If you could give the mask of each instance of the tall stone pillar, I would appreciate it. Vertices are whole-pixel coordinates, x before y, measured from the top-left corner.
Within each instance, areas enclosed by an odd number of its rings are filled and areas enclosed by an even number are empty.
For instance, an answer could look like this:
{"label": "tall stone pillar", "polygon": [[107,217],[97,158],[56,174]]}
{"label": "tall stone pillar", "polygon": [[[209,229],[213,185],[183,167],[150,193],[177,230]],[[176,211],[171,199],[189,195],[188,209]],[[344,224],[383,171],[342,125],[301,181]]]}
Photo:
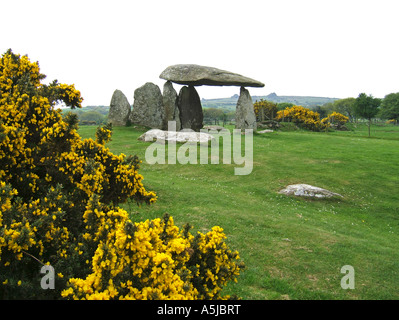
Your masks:
{"label": "tall stone pillar", "polygon": [[163,129],[164,123],[164,116],[163,97],[159,87],[153,83],[147,82],[146,84],[138,88],[134,92],[134,98],[133,109],[130,114],[129,118],[132,123],[159,129]]}
{"label": "tall stone pillar", "polygon": [[255,131],[257,128],[256,118],[254,110],[253,102],[248,90],[241,86],[240,91],[240,95],[237,103],[235,119],[236,123],[235,128],[238,129],[252,129]]}
{"label": "tall stone pillar", "polygon": [[198,132],[203,126],[203,115],[202,108],[199,96],[194,86],[189,85],[182,87],[179,93],[178,102],[178,106],[179,110],[182,129],[188,128]]}
{"label": "tall stone pillar", "polygon": [[180,131],[181,127],[180,116],[180,112],[178,106],[178,96],[176,91],[173,87],[172,82],[168,81],[164,84],[163,91],[163,101],[165,117],[164,122],[164,128],[167,129],[168,127],[168,121],[176,121],[176,131]]}
{"label": "tall stone pillar", "polygon": [[131,107],[125,95],[120,90],[116,89],[113,94],[111,99],[109,112],[108,117],[108,122],[112,123],[113,126],[125,126],[129,117],[131,111]]}

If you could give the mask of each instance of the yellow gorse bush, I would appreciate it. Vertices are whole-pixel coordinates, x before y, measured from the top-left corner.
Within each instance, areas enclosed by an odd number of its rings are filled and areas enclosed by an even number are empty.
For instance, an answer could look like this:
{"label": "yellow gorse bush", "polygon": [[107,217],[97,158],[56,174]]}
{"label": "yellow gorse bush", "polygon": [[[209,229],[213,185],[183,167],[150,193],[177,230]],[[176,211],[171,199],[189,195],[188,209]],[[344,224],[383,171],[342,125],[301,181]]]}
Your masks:
{"label": "yellow gorse bush", "polygon": [[260,99],[260,101],[255,100],[257,101],[254,103],[254,111],[258,122],[259,121],[272,120],[276,117],[278,110],[277,105],[278,104],[271,101]]}
{"label": "yellow gorse bush", "polygon": [[320,114],[302,106],[297,106],[295,105],[290,108],[287,107],[286,109],[278,111],[277,114],[276,119],[279,120],[291,121],[304,128],[310,130],[315,131],[319,131],[325,129],[328,125],[320,120]]}
{"label": "yellow gorse bush", "polygon": [[[63,119],[59,111],[54,108],[56,102],[62,102],[71,108],[80,107],[83,99],[73,85],[60,84],[54,80],[49,86],[41,83],[45,76],[40,73],[38,63],[33,63],[25,56],[16,55],[10,49],[0,58],[0,298],[89,299],[221,299],[221,291],[228,281],[235,280],[241,267],[238,254],[227,247],[223,230],[216,226],[207,234],[198,233],[194,236],[190,234],[188,225],[181,230],[175,225],[172,217],[165,215],[163,219],[155,219],[137,223],[130,220],[127,212],[117,206],[127,201],[150,204],[156,201],[156,193],[146,190],[143,184],[143,177],[138,172],[140,162],[136,156],[114,155],[104,144],[111,139],[112,127],[108,125],[97,129],[96,139],[81,139],[77,132],[78,117],[70,113]],[[40,285],[41,276],[40,269],[43,265],[51,265],[56,273],[54,290],[43,290]]]}
{"label": "yellow gorse bush", "polygon": [[[220,290],[232,278],[239,275],[239,266],[233,261],[239,259],[238,254],[229,250],[224,242],[223,230],[217,227],[205,235],[200,234],[201,242],[196,245],[194,237],[188,233],[184,234],[174,224],[172,217],[166,216],[162,219],[147,220],[141,223],[133,223],[128,220],[126,212],[120,209],[118,211],[99,216],[99,212],[89,208],[85,213],[85,219],[93,218],[98,220],[100,227],[92,240],[90,232],[83,235],[92,241],[102,243],[97,248],[91,262],[92,272],[85,279],[77,278],[70,279],[69,287],[61,293],[63,297],[71,297],[75,299],[205,299],[220,298]],[[202,266],[200,259],[204,256],[215,259],[214,264]],[[211,255],[208,250],[214,250]]]}
{"label": "yellow gorse bush", "polygon": [[340,113],[334,111],[327,117],[322,119],[321,121],[324,123],[328,123],[326,122],[333,123],[339,125],[344,125],[349,119],[348,117]]}

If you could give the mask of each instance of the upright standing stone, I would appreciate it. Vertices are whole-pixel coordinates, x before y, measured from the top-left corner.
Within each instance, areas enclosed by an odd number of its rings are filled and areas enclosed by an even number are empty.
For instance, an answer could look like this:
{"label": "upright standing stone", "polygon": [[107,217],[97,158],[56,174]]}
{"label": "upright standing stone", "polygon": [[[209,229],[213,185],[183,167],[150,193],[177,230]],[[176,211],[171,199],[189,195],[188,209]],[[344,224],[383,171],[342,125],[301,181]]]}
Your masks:
{"label": "upright standing stone", "polygon": [[198,132],[203,126],[203,115],[202,108],[199,96],[195,88],[191,85],[182,87],[179,93],[178,101],[178,105],[179,109],[182,129],[188,128]]}
{"label": "upright standing stone", "polygon": [[240,91],[240,95],[237,103],[235,119],[236,123],[235,128],[238,129],[251,129],[256,130],[257,128],[256,118],[254,110],[253,102],[248,90],[241,86]]}
{"label": "upright standing stone", "polygon": [[125,126],[129,117],[131,111],[131,107],[125,95],[120,90],[116,89],[113,94],[111,100],[110,104],[110,108],[108,116],[108,122],[112,123],[113,126]]}
{"label": "upright standing stone", "polygon": [[168,81],[164,84],[163,91],[163,103],[165,115],[164,119],[165,123],[164,126],[166,129],[168,125],[168,121],[176,121],[176,129],[178,132],[181,128],[180,114],[178,106],[178,96],[176,91],[173,87],[172,82]]}
{"label": "upright standing stone", "polygon": [[158,129],[164,129],[164,118],[163,97],[161,92],[158,86],[148,81],[146,84],[138,88],[134,92],[134,98],[133,109],[131,113],[130,118],[131,123],[139,124],[145,126]]}

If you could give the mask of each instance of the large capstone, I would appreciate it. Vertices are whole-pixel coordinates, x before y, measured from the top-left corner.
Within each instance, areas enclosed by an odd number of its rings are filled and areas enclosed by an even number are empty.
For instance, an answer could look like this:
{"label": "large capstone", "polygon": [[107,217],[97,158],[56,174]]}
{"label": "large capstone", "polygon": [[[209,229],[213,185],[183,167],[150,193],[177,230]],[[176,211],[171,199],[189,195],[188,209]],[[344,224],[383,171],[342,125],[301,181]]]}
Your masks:
{"label": "large capstone", "polygon": [[167,67],[161,74],[160,78],[184,85],[198,86],[202,85],[219,86],[233,86],[256,87],[264,87],[264,84],[260,82],[250,78],[242,76],[242,75],[219,69],[212,67],[202,66],[194,64],[178,64]]}
{"label": "large capstone", "polygon": [[168,125],[168,121],[175,121],[176,123],[176,130],[180,130],[181,128],[180,114],[178,106],[178,96],[176,91],[173,87],[172,82],[168,81],[164,84],[163,91],[163,101],[165,117],[164,118],[165,123],[164,125],[165,129]]}
{"label": "large capstone", "polygon": [[240,91],[240,95],[237,104],[236,108],[235,121],[236,122],[235,129],[251,129],[256,130],[257,128],[256,118],[254,110],[253,102],[248,90],[241,86]]}
{"label": "large capstone", "polygon": [[108,117],[108,122],[112,123],[113,126],[125,126],[129,117],[131,111],[131,107],[125,95],[120,90],[116,89],[113,94],[111,99],[109,112]]}
{"label": "large capstone", "polygon": [[148,81],[146,84],[138,88],[134,92],[134,98],[133,109],[129,118],[132,123],[159,129],[163,129],[165,124],[164,117],[163,97],[161,92],[158,86]]}
{"label": "large capstone", "polygon": [[197,92],[193,86],[185,86],[180,89],[178,100],[178,106],[180,114],[181,125],[183,129],[187,128],[195,131],[199,131],[203,126],[203,115],[202,108],[199,96]]}

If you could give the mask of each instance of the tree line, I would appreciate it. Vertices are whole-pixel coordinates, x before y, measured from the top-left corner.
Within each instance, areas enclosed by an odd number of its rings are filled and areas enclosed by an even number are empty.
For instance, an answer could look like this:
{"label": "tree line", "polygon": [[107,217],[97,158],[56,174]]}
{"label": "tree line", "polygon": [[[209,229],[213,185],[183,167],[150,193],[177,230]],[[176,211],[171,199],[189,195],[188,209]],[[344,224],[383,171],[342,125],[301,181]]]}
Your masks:
{"label": "tree line", "polygon": [[389,123],[398,124],[399,116],[399,92],[397,93],[392,93],[387,95],[382,99],[374,97],[365,93],[360,93],[357,98],[350,98],[340,99],[316,108],[315,111],[320,113],[321,115],[330,113],[334,111],[339,112],[347,116],[351,122],[356,122],[360,119],[364,119],[368,121],[368,125],[369,137],[370,135],[370,128],[372,119],[381,119],[389,120]]}
{"label": "tree line", "polygon": [[355,122],[360,118],[367,119],[367,120],[375,118],[389,120],[395,120],[391,122],[398,123],[399,119],[399,93],[392,93],[387,95],[382,99],[371,96],[361,92],[357,98],[349,97],[351,98],[340,99],[330,103],[325,104],[322,106],[316,106],[315,111],[320,113],[321,117],[326,116],[333,111],[339,112],[347,116],[351,122]]}
{"label": "tree line", "polygon": [[[339,113],[348,117],[350,122],[356,122],[360,119],[364,119],[368,121],[369,136],[370,134],[370,127],[372,119],[385,119],[389,121],[389,123],[398,124],[399,116],[399,92],[388,94],[382,99],[374,97],[365,93],[360,93],[357,98],[346,98],[327,103],[321,106],[317,106],[312,110],[318,114],[320,118],[326,118],[333,113]],[[261,99],[261,101],[256,101],[254,104],[255,113],[257,117],[257,120],[261,122],[274,119],[278,111],[294,107],[294,104],[290,103],[275,103]]]}

